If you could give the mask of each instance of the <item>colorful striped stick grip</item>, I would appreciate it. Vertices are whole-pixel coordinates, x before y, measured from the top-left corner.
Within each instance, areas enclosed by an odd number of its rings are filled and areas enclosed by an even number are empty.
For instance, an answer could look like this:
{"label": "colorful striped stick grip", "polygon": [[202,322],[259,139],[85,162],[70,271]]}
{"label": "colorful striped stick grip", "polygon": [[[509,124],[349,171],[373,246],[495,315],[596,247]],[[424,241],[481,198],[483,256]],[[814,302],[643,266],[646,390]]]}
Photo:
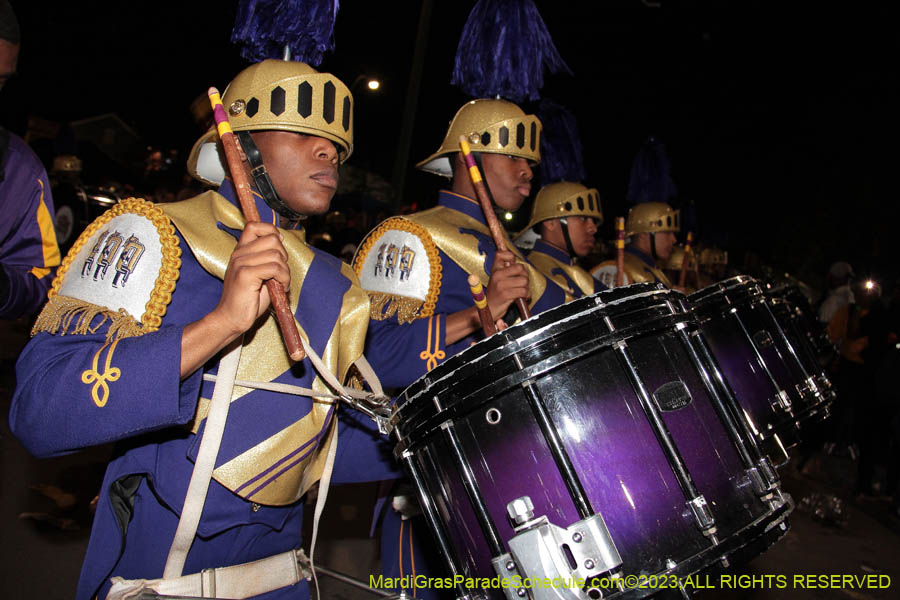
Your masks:
{"label": "colorful striped stick grip", "polygon": [[687,234],[681,268],[679,276],[679,281],[678,285],[684,290],[686,283],[686,277],[688,262],[691,255],[691,244],[693,240],[693,233],[689,231]]}
{"label": "colorful striped stick grip", "polygon": [[478,313],[484,333],[486,338],[497,332],[493,317],[487,302],[485,293],[482,285],[479,279],[474,275],[469,275],[468,282]]}
{"label": "colorful striped stick grip", "polygon": [[[460,148],[469,172],[471,180],[496,247],[499,252],[507,251],[505,240],[505,235],[493,208],[491,200],[480,172],[472,154],[466,137],[462,134],[459,138]],[[528,319],[531,315],[530,310],[524,299],[517,298],[516,305],[522,319]]]}
{"label": "colorful striped stick grip", "polygon": [[615,225],[617,235],[616,240],[616,249],[617,253],[616,266],[616,287],[621,287],[624,282],[624,256],[625,240],[625,217],[617,217]]}
{"label": "colorful striped stick grip", "polygon": [[[246,222],[259,222],[260,218],[252,192],[252,187],[242,161],[237,139],[231,128],[218,91],[215,87],[210,87],[208,93],[228,166],[240,205]],[[284,289],[280,282],[270,278],[266,283],[272,306],[290,358],[295,361],[301,361],[305,356],[297,326]]]}

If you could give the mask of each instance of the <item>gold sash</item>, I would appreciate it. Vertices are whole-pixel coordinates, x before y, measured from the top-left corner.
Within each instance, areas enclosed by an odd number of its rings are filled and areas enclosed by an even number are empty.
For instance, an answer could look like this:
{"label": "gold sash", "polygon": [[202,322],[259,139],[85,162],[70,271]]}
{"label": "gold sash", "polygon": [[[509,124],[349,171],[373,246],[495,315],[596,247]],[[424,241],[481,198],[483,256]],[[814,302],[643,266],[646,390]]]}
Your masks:
{"label": "gold sash", "polygon": [[[249,500],[266,505],[283,505],[295,502],[321,477],[329,445],[334,441],[336,427],[331,425],[327,443],[319,442],[318,447],[303,460],[285,470],[271,483],[253,494],[254,485],[242,486],[255,476],[270,469],[277,470],[276,464],[323,430],[332,401],[314,400],[311,412],[294,423],[286,423],[284,429],[267,439],[260,441],[214,471],[213,476],[221,484]],[[234,237],[214,226],[217,222],[231,229],[243,230],[245,221],[239,209],[216,192],[208,192],[182,202],[162,205],[163,209],[183,236],[200,265],[212,275],[222,280],[232,252],[237,243]],[[368,297],[358,284],[356,276],[348,266],[342,264],[341,273],[353,283],[341,299],[323,299],[342,302],[340,314],[321,357],[326,366],[343,382],[351,364],[362,354],[369,313]],[[289,370],[291,365],[274,316],[270,315],[246,336],[236,378],[268,383]],[[296,311],[298,298],[315,253],[306,245],[303,231],[280,230],[291,270],[291,283],[288,295],[292,312]],[[195,430],[208,411],[209,399],[201,399],[195,421]],[[232,402],[253,390],[236,386],[232,398]],[[328,386],[317,376],[312,385],[313,389],[328,392]],[[301,336],[309,338],[298,323]]]}
{"label": "gold sash", "polygon": [[553,269],[560,269],[575,283],[584,295],[590,295],[594,293],[594,278],[586,271],[578,266],[564,263],[549,255],[539,251],[532,251],[528,256],[528,260],[547,278],[557,283],[565,292],[565,302],[571,301],[576,296],[563,275],[553,273]]}

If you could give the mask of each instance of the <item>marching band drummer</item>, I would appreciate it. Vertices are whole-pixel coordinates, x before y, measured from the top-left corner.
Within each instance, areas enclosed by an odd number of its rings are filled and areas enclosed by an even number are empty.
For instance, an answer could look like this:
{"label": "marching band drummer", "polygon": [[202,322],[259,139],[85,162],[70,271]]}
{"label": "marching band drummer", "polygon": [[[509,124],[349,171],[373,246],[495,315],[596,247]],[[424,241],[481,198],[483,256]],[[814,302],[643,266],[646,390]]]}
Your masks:
{"label": "marching band drummer", "polygon": [[[380,460],[373,423],[312,394],[331,390],[308,357],[292,364],[272,315],[265,280],[274,279],[288,291],[291,314],[326,371],[341,381],[363,352],[370,302],[348,265],[307,245],[296,219],[327,211],[338,183],[338,167],[353,151],[351,91],[337,78],[300,62],[268,60],[247,67],[230,84],[223,96],[262,222],[247,223],[236,204],[236,192],[220,161],[221,145],[212,129],[195,144],[188,166],[193,176],[221,187],[182,202],[158,206],[138,199],[126,200],[93,223],[68,254],[32,338],[19,359],[9,426],[24,444],[36,456],[58,456],[95,444],[119,442],[104,479],[76,598],[106,598],[114,576],[118,592],[147,584],[163,595],[206,596],[214,585],[217,597],[307,598],[306,581],[298,581],[295,550],[302,544],[303,496],[333,466],[333,483],[398,477],[391,460]],[[173,540],[198,504],[186,497],[195,462],[199,464],[218,397],[230,408],[218,451],[208,463],[213,474],[179,561]],[[242,344],[236,375],[241,385],[221,394],[208,376],[223,373]],[[303,387],[291,394],[251,388],[249,382],[271,382]]]}
{"label": "marching band drummer", "polygon": [[534,202],[530,221],[520,236],[531,230],[539,236],[526,258],[549,280],[546,294],[557,296],[556,306],[608,288],[576,264],[576,260],[589,254],[594,245],[597,228],[603,221],[599,195],[596,189],[589,189],[582,184],[561,181],[544,186],[539,192]]}
{"label": "marching band drummer", "polygon": [[[687,253],[685,246],[676,244],[672,248],[669,257],[663,262],[661,267],[663,272],[671,281],[675,282],[679,281],[683,267],[686,271],[685,278],[684,293],[688,294],[692,293],[705,286],[700,287],[698,282],[702,281],[698,269],[697,258],[693,250]],[[687,265],[684,267],[684,260],[687,260]],[[687,282],[692,278],[692,283]]]}
{"label": "marching band drummer", "polygon": [[[679,211],[662,202],[645,202],[633,206],[629,211],[625,223],[625,233],[630,239],[624,250],[624,285],[646,282],[657,282],[671,288],[672,284],[663,272],[658,266],[659,262],[667,260],[676,241],[676,232],[680,231]],[[608,287],[616,287],[616,260],[612,259],[599,263],[591,272],[592,276]]]}
{"label": "marching band drummer", "polygon": [[387,219],[366,236],[352,264],[372,302],[367,353],[386,387],[404,387],[481,338],[481,325],[467,281],[469,274],[478,276],[485,288],[488,305],[495,320],[503,317],[518,298],[529,300],[533,314],[554,306],[546,293],[546,280],[508,240],[508,252],[497,252],[458,144],[460,134],[469,138],[473,153],[477,155],[495,206],[502,211],[516,211],[531,192],[532,166],[540,160],[539,146],[540,122],[513,103],[497,99],[480,99],[468,102],[457,111],[438,150],[416,166],[420,169],[450,179],[450,189],[439,192],[438,206],[422,212]]}
{"label": "marching band drummer", "polygon": [[[498,99],[481,99],[469,101],[457,111],[437,152],[418,164],[418,168],[450,179],[450,189],[439,192],[438,206],[422,212],[388,219],[366,235],[352,264],[372,302],[366,353],[386,387],[403,388],[482,337],[481,325],[467,279],[471,273],[481,280],[492,316],[501,320],[518,298],[527,300],[534,314],[557,304],[544,278],[508,240],[506,252],[497,252],[459,146],[459,136],[465,134],[478,160],[495,206],[504,211],[516,211],[531,191],[532,166],[540,161],[539,143],[540,121],[513,103]],[[385,578],[425,572],[442,567],[424,520],[387,507],[382,522],[382,566]],[[435,590],[412,590],[420,597],[435,597]],[[394,491],[393,504],[401,503],[405,494]]]}

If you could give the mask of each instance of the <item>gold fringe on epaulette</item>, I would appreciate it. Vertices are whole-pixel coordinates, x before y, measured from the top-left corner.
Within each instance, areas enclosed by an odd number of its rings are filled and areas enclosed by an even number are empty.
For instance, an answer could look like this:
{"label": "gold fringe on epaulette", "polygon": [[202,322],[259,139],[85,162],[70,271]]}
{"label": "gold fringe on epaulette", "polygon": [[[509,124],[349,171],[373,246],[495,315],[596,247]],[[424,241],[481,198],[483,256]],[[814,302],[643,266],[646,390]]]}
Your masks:
{"label": "gold fringe on epaulette", "polygon": [[[107,342],[127,337],[141,336],[145,331],[134,317],[123,309],[116,312],[86,301],[62,295],[56,295],[50,299],[38,317],[31,331],[32,336],[40,332],[44,332],[56,335],[78,335],[93,334],[100,330],[106,323],[110,322],[106,335]],[[98,317],[102,318],[95,323]]]}
{"label": "gold fringe on epaulette", "polygon": [[386,320],[396,314],[399,324],[410,323],[420,316],[419,311],[424,304],[424,301],[418,299],[394,295],[381,292],[368,292],[371,307],[370,312],[371,318],[375,320]]}

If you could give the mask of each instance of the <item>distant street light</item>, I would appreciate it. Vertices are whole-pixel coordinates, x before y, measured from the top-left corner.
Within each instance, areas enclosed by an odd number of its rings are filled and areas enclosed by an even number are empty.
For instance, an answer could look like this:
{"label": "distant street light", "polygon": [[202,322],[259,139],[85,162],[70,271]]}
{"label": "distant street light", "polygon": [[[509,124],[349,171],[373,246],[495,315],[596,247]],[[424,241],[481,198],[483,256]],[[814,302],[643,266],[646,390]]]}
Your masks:
{"label": "distant street light", "polygon": [[356,77],[350,87],[352,93],[361,82],[365,81],[366,87],[370,92],[378,91],[381,87],[381,82],[378,78],[365,74],[363,74]]}

